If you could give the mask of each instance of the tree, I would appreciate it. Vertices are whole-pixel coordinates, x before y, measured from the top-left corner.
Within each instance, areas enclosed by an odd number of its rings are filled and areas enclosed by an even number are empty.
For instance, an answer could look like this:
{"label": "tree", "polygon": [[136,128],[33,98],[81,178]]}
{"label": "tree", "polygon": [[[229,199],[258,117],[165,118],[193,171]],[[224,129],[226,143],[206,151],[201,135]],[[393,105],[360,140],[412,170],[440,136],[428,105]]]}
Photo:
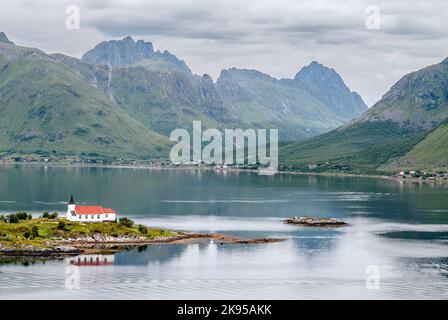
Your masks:
{"label": "tree", "polygon": [[147,233],[147,229],[146,226],[145,226],[141,224],[138,226],[138,228],[139,232],[143,234],[146,234]]}
{"label": "tree", "polygon": [[7,218],[3,215],[0,215],[0,222],[7,222]]}
{"label": "tree", "polygon": [[11,214],[7,216],[9,223],[19,223],[19,219],[17,215],[15,214]]}
{"label": "tree", "polygon": [[134,222],[130,219],[126,217],[122,217],[120,218],[119,219],[119,223],[127,227],[131,228],[134,224]]}
{"label": "tree", "polygon": [[27,220],[28,218],[28,214],[25,212],[19,212],[15,214],[19,220]]}

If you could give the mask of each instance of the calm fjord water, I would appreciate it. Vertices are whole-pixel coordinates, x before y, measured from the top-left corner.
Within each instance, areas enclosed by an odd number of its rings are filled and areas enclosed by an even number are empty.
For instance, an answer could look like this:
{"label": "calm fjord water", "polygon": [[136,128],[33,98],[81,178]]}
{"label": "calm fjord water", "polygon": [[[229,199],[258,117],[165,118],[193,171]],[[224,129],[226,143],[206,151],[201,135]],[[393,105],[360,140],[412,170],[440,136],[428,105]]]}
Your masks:
{"label": "calm fjord water", "polygon": [[[381,179],[346,177],[328,177],[289,175],[261,176],[252,173],[104,168],[67,168],[24,166],[0,167],[0,212],[27,211],[39,214],[43,211],[64,211],[71,193],[79,203],[101,204],[144,224],[190,231],[214,231],[246,237],[286,237],[286,242],[263,245],[220,245],[208,242],[188,245],[156,245],[119,253],[106,259],[111,263],[100,266],[80,266],[73,270],[67,259],[38,262],[32,265],[0,264],[0,299],[53,298],[144,299],[249,298],[253,299],[360,298],[448,298],[448,189],[443,186],[403,183]],[[351,225],[337,229],[314,229],[285,225],[281,219],[295,215],[328,216],[342,219]]]}

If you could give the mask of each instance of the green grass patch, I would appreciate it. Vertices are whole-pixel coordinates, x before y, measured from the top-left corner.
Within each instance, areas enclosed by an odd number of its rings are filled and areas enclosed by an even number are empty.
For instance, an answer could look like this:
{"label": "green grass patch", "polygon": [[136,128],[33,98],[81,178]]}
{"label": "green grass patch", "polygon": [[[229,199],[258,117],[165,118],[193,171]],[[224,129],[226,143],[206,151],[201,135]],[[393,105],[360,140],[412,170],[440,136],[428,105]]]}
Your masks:
{"label": "green grass patch", "polygon": [[84,236],[92,236],[98,234],[105,236],[119,237],[126,236],[142,236],[150,240],[159,237],[164,237],[175,236],[175,232],[168,230],[153,228],[141,225],[125,224],[118,222],[85,223],[81,222],[70,222],[63,218],[55,219],[38,218],[29,220],[22,220],[17,223],[0,222],[0,243],[16,245],[31,245],[44,246],[48,240],[66,239]]}
{"label": "green grass patch", "polygon": [[343,127],[325,134],[285,146],[279,150],[280,165],[289,167],[298,171],[325,172],[360,173],[377,174],[380,166],[386,163],[391,159],[402,156],[421,140],[425,133],[420,130],[404,127],[391,121],[376,121],[372,122],[359,123],[347,127]]}

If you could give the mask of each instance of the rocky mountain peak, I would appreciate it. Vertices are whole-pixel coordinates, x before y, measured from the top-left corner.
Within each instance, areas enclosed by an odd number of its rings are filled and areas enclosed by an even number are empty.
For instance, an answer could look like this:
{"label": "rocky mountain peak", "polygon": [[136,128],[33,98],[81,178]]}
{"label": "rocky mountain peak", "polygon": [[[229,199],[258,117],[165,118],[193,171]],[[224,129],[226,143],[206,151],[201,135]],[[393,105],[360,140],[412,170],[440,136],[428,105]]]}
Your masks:
{"label": "rocky mountain peak", "polygon": [[10,41],[4,32],[0,32],[0,43],[12,44],[14,43]]}
{"label": "rocky mountain peak", "polygon": [[175,70],[190,73],[192,73],[184,61],[180,60],[174,55],[166,50],[162,51],[154,51],[153,44],[142,40],[135,41],[130,35],[120,40],[112,40],[102,42],[84,54],[82,60],[88,63],[93,64],[107,65],[113,67],[122,67],[135,66],[137,63],[153,69],[151,70]]}
{"label": "rocky mountain peak", "polygon": [[83,55],[82,60],[89,63],[108,65],[114,67],[128,66],[153,56],[154,54],[153,46],[151,42],[147,42],[140,40],[136,42],[129,35],[121,40],[111,40],[102,42],[92,49],[88,51]]}
{"label": "rocky mountain peak", "polygon": [[296,75],[294,79],[297,85],[305,89],[324,103],[332,107],[340,113],[347,113],[358,115],[367,110],[367,106],[356,92],[351,92],[351,91],[344,82],[342,78],[334,69],[326,67],[326,66],[316,61],[312,61],[309,65],[302,68]]}
{"label": "rocky mountain peak", "polygon": [[346,86],[338,73],[333,69],[327,67],[320,63],[316,61],[312,61],[309,65],[302,68],[295,76],[294,80],[299,81],[306,82],[310,81],[315,82],[330,81],[342,86]]}

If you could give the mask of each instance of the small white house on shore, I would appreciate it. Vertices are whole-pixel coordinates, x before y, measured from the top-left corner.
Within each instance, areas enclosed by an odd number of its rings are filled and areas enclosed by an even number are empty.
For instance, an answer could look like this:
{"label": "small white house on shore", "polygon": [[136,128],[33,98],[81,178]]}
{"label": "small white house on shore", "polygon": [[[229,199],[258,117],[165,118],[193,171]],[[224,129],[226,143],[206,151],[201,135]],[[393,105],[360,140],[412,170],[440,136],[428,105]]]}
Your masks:
{"label": "small white house on shore", "polygon": [[84,206],[76,205],[73,199],[73,196],[71,196],[68,206],[66,217],[68,221],[85,222],[93,222],[116,221],[116,213],[113,209],[109,208],[104,208],[98,205],[90,206]]}

